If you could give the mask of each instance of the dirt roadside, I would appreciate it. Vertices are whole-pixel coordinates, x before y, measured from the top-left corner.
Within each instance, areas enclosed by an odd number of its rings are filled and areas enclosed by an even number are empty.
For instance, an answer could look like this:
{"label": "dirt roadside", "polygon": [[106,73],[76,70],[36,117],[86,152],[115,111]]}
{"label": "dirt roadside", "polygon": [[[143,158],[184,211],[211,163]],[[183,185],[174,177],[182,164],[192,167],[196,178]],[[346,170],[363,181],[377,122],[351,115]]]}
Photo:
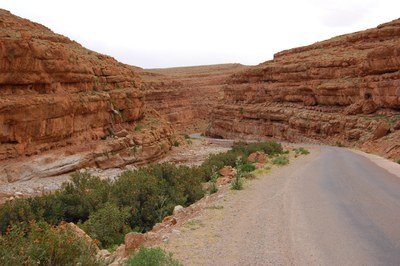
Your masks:
{"label": "dirt roadside", "polygon": [[[267,265],[285,265],[290,264],[290,254],[278,253],[283,250],[289,251],[289,247],[281,247],[288,244],[289,239],[281,239],[289,236],[284,232],[279,232],[280,228],[279,224],[287,221],[275,221],[275,217],[285,217],[281,215],[273,215],[277,212],[281,212],[285,208],[276,208],[281,204],[276,204],[283,196],[282,189],[286,187],[285,183],[291,179],[282,179],[281,176],[292,172],[318,156],[319,148],[312,148],[312,154],[294,158],[294,152],[290,152],[290,165],[284,166],[267,165],[272,168],[259,176],[255,179],[246,181],[244,190],[238,191],[230,190],[229,185],[219,191],[215,201],[208,203],[198,215],[198,216],[187,221],[179,228],[175,228],[169,238],[160,246],[165,250],[173,253],[175,258],[185,265],[251,265],[265,265],[267,259]],[[246,254],[255,254],[254,249],[259,250],[259,254],[252,258],[238,256],[245,253],[242,249],[253,249]],[[274,238],[272,246],[265,246],[266,242],[261,240],[265,237]],[[260,195],[266,193],[270,204],[265,204]],[[269,220],[258,219],[266,216]],[[258,232],[264,236],[254,236]],[[268,257],[264,256],[268,252]]]}

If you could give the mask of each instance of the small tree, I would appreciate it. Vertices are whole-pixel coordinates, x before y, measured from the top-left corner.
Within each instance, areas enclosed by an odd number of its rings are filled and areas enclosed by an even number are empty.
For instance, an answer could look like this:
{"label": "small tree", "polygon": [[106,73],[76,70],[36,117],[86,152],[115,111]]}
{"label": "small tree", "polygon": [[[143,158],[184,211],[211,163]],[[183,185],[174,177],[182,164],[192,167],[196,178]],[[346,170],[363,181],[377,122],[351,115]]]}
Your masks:
{"label": "small tree", "polygon": [[209,183],[208,189],[210,194],[216,193],[218,191],[218,187],[216,183],[216,181],[219,175],[216,166],[213,166],[212,168],[212,172],[210,180],[210,185]]}
{"label": "small tree", "polygon": [[243,189],[243,185],[242,174],[243,176],[242,167],[243,165],[242,158],[240,155],[236,160],[236,169],[237,171],[233,181],[232,184],[231,188],[235,190],[241,190]]}

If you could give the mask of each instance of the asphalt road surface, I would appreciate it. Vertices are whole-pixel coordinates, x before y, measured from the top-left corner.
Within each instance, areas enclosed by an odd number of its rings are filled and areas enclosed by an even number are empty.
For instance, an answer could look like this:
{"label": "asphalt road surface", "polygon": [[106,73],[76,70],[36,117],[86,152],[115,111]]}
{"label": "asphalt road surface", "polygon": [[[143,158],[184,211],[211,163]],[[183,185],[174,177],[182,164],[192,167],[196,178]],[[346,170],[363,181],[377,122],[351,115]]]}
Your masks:
{"label": "asphalt road surface", "polygon": [[[311,263],[325,265],[400,265],[400,178],[373,163],[363,156],[356,154],[345,149],[323,147],[319,156],[296,174],[298,179],[292,188],[292,225],[293,229],[292,239],[296,245],[294,250],[298,252],[293,255],[293,263],[305,264]],[[308,240],[309,245],[302,245],[303,240]]]}

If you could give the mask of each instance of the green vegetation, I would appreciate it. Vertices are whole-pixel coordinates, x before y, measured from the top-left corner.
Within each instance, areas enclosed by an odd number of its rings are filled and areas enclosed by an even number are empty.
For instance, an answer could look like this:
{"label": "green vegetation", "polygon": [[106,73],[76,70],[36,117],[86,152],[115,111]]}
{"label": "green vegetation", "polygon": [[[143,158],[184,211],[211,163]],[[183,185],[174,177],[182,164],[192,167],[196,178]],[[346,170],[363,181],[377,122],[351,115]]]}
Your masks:
{"label": "green vegetation", "polygon": [[[74,173],[70,182],[64,183],[59,191],[38,197],[12,200],[0,206],[0,260],[0,265],[25,265],[22,261],[29,261],[28,257],[42,262],[41,265],[97,265],[91,246],[60,225],[64,222],[74,222],[98,242],[100,247],[111,249],[122,242],[125,234],[130,231],[145,232],[149,230],[166,216],[171,214],[175,205],[188,206],[203,197],[205,192],[202,187],[202,183],[211,180],[210,193],[217,192],[216,180],[219,176],[218,171],[226,164],[237,168],[237,174],[232,185],[233,189],[243,189],[243,173],[252,171],[256,168],[251,163],[241,160],[254,151],[261,150],[266,151],[269,155],[282,153],[282,145],[272,142],[250,144],[238,143],[228,152],[209,156],[202,165],[190,167],[184,166],[178,166],[168,163],[151,165],[134,171],[127,171],[123,173],[114,180],[103,180],[88,173]],[[39,239],[39,231],[42,235]]]}
{"label": "green vegetation", "polygon": [[180,145],[179,141],[175,140],[173,144],[174,147],[179,147]]}
{"label": "green vegetation", "polygon": [[398,162],[396,163],[400,164],[400,159],[396,161]]}
{"label": "green vegetation", "polygon": [[106,180],[101,180],[86,173],[74,173],[71,183],[65,183],[60,191],[45,196],[25,199],[18,199],[7,203],[0,207],[0,231],[4,233],[10,225],[21,223],[29,224],[30,220],[44,221],[55,226],[62,221],[78,223],[89,235],[100,241],[101,246],[106,248],[122,242],[124,233],[131,230],[143,232],[151,229],[154,224],[162,220],[162,218],[172,213],[174,206],[179,205],[186,206],[200,199],[204,194],[201,184],[201,175],[198,168],[191,168],[184,166],[176,166],[172,164],[159,164],[132,171],[123,172],[116,181]]}
{"label": "green vegetation", "polygon": [[272,159],[272,163],[278,165],[287,165],[289,162],[289,158],[288,160],[287,156],[279,155],[281,156],[276,157]]}
{"label": "green vegetation", "polygon": [[[281,144],[273,141],[268,141],[264,142],[248,143],[243,142],[239,142],[234,144],[231,150],[227,152],[211,155],[208,158],[200,167],[203,173],[203,180],[208,181],[212,174],[212,167],[215,166],[218,170],[225,166],[229,166],[236,167],[236,161],[238,157],[246,158],[252,153],[258,151],[263,151],[269,155],[281,154],[283,151]],[[246,165],[242,171],[246,172],[252,169],[252,166]],[[249,164],[246,159],[243,164]]]}
{"label": "green vegetation", "polygon": [[209,184],[208,189],[210,194],[212,194],[218,192],[218,187],[216,183],[217,179],[219,176],[219,174],[217,168],[214,166],[212,169],[212,175],[211,175]]}
{"label": "green vegetation", "polygon": [[44,222],[32,222],[26,224],[22,223],[8,227],[4,235],[0,237],[0,265],[6,266],[23,265],[52,265],[56,266],[73,265],[104,265],[101,260],[96,259],[96,250],[94,245],[87,242],[83,237],[79,236],[69,228],[63,225],[57,226],[52,226]]}
{"label": "green vegetation", "polygon": [[205,209],[210,209],[217,210],[225,208],[221,205],[209,205],[211,206],[206,206]]}
{"label": "green vegetation", "polygon": [[241,171],[244,173],[248,173],[254,171],[256,168],[254,164],[250,163],[246,163],[241,166]]}
{"label": "green vegetation", "polygon": [[178,266],[183,265],[173,258],[171,253],[167,254],[162,249],[158,248],[146,248],[141,246],[138,252],[135,253],[127,259],[124,263],[124,265],[129,266]]}
{"label": "green vegetation", "polygon": [[243,188],[243,181],[242,177],[243,173],[242,168],[243,167],[242,162],[242,158],[240,157],[238,157],[236,161],[237,171],[237,172],[231,184],[231,188],[234,190],[242,190]]}
{"label": "green vegetation", "polygon": [[144,127],[142,125],[138,124],[137,124],[134,129],[135,131],[139,131]]}
{"label": "green vegetation", "polygon": [[308,155],[310,152],[306,149],[302,147],[295,149],[294,150],[295,154],[298,155]]}
{"label": "green vegetation", "polygon": [[400,114],[386,115],[388,114],[374,114],[373,117],[374,120],[377,121],[383,121],[388,123],[392,125],[396,123],[400,118]]}
{"label": "green vegetation", "polygon": [[184,222],[184,227],[191,229],[191,230],[195,230],[203,226],[202,222],[200,220],[194,219],[190,219],[192,220],[188,220],[185,224]]}

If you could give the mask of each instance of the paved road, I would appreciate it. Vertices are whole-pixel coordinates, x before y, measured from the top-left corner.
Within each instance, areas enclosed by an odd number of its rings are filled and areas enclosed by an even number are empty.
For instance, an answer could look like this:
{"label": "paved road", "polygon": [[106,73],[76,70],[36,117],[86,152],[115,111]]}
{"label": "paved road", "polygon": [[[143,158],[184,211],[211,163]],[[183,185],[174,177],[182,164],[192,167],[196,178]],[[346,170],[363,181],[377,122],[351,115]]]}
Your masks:
{"label": "paved road", "polygon": [[[293,185],[291,192],[292,208],[292,239],[295,244],[293,257],[294,261],[304,265],[313,261],[317,264],[326,265],[400,265],[400,178],[373,163],[365,157],[344,149],[334,148],[322,148],[321,155],[296,174],[297,181]],[[308,245],[302,246],[301,242],[308,240]]]}
{"label": "paved road", "polygon": [[[185,265],[367,265],[400,265],[400,177],[383,169],[364,156],[345,149],[330,147],[316,147],[313,152],[264,177],[249,183],[245,190],[227,195],[226,200],[221,201],[223,209],[204,214],[200,219],[204,226],[192,232],[182,234],[171,240],[172,250]],[[400,176],[400,166],[392,165],[397,169]],[[195,248],[188,248],[189,242]]]}

